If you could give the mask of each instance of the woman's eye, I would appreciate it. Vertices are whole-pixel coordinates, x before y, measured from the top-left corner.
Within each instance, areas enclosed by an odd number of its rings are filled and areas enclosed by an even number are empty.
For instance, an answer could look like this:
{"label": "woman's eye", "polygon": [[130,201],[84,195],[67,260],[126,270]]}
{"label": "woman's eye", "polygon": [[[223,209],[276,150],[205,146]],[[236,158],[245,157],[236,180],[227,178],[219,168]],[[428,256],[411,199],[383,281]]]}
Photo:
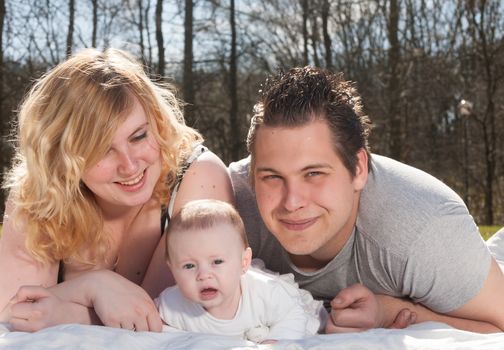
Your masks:
{"label": "woman's eye", "polygon": [[195,267],[195,264],[189,263],[183,265],[183,269],[189,269],[187,270],[192,269]]}
{"label": "woman's eye", "polygon": [[147,136],[147,131],[146,131],[142,133],[133,137],[132,140],[135,142],[145,139]]}

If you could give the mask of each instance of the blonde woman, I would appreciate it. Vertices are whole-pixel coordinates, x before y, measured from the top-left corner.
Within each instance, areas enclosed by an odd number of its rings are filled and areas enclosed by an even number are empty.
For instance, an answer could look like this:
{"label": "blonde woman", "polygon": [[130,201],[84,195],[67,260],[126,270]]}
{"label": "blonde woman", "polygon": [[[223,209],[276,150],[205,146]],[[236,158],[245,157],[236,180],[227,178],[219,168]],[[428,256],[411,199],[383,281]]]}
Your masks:
{"label": "blonde woman", "polygon": [[220,159],[201,145],[202,137],[194,130],[185,125],[179,104],[169,87],[154,83],[146,76],[141,65],[124,52],[113,48],[104,52],[88,49],[68,59],[43,76],[28,93],[19,113],[16,157],[4,185],[10,192],[4,217],[3,235],[0,240],[0,322],[9,322],[14,330],[34,331],[59,323],[94,323],[140,331],[160,331],[162,324],[152,299],[173,282],[165,264],[162,232],[166,216],[176,213],[183,204],[195,199],[210,198],[231,201],[232,191],[226,169]]}

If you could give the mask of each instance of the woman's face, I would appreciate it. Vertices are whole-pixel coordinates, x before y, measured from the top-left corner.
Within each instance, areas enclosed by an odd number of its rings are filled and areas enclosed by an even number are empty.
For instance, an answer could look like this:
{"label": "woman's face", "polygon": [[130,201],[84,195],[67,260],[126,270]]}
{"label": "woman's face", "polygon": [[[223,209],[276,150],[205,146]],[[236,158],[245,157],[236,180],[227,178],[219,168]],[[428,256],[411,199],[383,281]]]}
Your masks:
{"label": "woman's face", "polygon": [[134,105],[116,131],[109,149],[104,157],[96,164],[84,172],[82,179],[84,183],[94,194],[98,203],[103,209],[119,206],[136,206],[146,203],[152,196],[154,188],[160,176],[161,168],[161,158],[159,146],[152,132],[152,125],[150,125],[144,110],[139,101],[135,98]]}

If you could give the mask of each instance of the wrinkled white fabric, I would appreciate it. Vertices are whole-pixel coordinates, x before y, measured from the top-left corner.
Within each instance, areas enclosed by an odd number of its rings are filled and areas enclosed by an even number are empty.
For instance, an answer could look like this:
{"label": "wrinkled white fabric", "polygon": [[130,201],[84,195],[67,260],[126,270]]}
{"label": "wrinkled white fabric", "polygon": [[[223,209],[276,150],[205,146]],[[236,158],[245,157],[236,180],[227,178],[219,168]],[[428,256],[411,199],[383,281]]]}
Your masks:
{"label": "wrinkled white fabric", "polygon": [[504,333],[481,334],[457,330],[443,324],[430,322],[415,325],[403,330],[389,329],[375,329],[359,333],[322,335],[318,335],[296,340],[281,340],[274,344],[268,345],[262,345],[247,341],[229,337],[177,331],[167,328],[163,333],[137,332],[100,326],[70,325],[61,325],[33,333],[11,332],[0,325],[0,350],[65,350],[69,349],[90,350],[150,350],[154,349],[173,350],[216,350],[231,349],[235,350],[248,349],[299,350],[346,350],[350,349],[369,350],[475,350],[502,350],[504,342]]}

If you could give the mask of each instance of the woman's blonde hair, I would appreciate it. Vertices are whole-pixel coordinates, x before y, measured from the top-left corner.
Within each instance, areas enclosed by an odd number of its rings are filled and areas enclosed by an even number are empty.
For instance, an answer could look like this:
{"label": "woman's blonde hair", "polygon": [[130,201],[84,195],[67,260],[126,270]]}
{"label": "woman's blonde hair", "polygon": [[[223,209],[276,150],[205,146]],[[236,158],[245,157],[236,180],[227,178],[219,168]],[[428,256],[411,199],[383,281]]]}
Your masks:
{"label": "woman's blonde hair", "polygon": [[125,52],[115,49],[108,49],[103,52],[93,49],[86,49],[60,64],[40,78],[25,97],[18,116],[16,152],[12,168],[6,175],[5,187],[11,190],[16,209],[14,214],[26,223],[27,237],[27,247],[36,259],[42,262],[52,262],[73,258],[92,264],[104,259],[110,236],[104,231],[102,215],[93,194],[81,180],[84,171],[98,162],[105,154],[119,125],[124,121],[136,98],[144,109],[153,133],[160,146],[162,168],[160,178],[154,190],[153,197],[166,204],[170,190],[174,183],[179,165],[190,153],[194,144],[202,141],[201,134],[185,125],[179,102],[168,85],[155,83],[148,78],[141,65]]}

